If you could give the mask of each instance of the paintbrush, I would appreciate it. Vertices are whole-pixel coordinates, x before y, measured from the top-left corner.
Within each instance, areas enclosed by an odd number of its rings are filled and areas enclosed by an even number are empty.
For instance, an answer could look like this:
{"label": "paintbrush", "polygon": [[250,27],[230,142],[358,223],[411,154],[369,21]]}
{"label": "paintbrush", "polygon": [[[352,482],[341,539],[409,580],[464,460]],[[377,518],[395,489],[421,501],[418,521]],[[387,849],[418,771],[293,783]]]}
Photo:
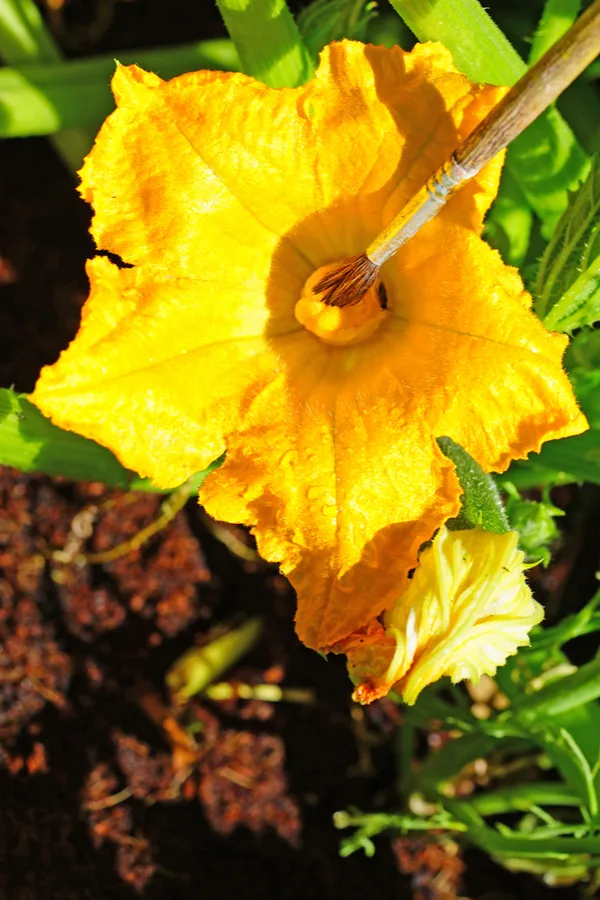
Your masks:
{"label": "paintbrush", "polygon": [[595,0],[573,25],[527,72],[505,95],[383,231],[376,237],[362,254],[343,260],[312,288],[326,305],[344,307],[356,304],[377,280],[380,267],[405,243],[439,212],[453,194],[474,177],[498,153],[512,142],[541,113],[549,106],[600,53],[600,0]]}

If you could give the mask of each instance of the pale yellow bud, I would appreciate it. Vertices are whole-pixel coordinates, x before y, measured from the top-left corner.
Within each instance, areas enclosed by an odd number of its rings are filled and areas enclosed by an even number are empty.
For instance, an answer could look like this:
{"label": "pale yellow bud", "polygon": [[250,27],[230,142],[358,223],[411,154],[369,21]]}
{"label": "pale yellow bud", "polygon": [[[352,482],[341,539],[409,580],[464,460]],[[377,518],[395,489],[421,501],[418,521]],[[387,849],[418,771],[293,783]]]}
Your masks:
{"label": "pale yellow bud", "polygon": [[476,683],[483,673],[492,675],[518,647],[529,643],[529,632],[543,617],[542,607],[534,600],[524,576],[524,554],[517,549],[518,533],[496,534],[478,528],[462,531],[449,531],[444,525],[430,546],[422,552],[418,566],[408,587],[385,615],[382,629],[358,639],[348,649],[349,672],[356,686],[354,698],[362,702],[369,702],[393,689],[401,695],[406,703],[413,704],[424,687],[447,675],[455,683],[468,678]]}

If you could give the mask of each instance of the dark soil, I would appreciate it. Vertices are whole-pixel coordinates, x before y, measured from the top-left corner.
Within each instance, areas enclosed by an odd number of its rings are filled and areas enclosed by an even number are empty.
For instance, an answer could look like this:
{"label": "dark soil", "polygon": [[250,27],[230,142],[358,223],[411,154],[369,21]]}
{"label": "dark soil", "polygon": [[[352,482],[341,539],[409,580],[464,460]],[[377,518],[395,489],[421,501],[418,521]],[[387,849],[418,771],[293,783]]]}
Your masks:
{"label": "dark soil", "polygon": [[[364,810],[393,808],[395,730],[402,718],[394,705],[382,701],[363,713],[349,702],[350,687],[341,658],[326,662],[300,645],[293,631],[294,597],[273,566],[241,559],[224,546],[194,501],[143,547],[112,563],[79,566],[76,557],[81,548],[98,553],[131,537],[156,517],[161,498],[20,474],[0,469],[0,847],[4,855],[0,897],[10,900],[101,900],[142,895],[150,900],[218,900],[237,895],[250,898],[431,898],[575,898],[576,889],[550,890],[527,876],[509,875],[477,853],[467,853],[465,872],[461,859],[415,842],[378,840],[375,858],[338,856],[340,834],[331,825],[334,811],[354,806]],[[48,143],[33,139],[0,145],[0,292],[0,385],[30,390],[41,365],[53,361],[75,332],[86,291],[83,262],[94,250],[87,233],[89,212]],[[241,666],[226,676],[234,685],[271,683],[312,692],[314,703],[240,701],[192,703],[185,717],[197,736],[192,740],[168,707],[163,683],[167,669],[188,647],[249,614],[264,617],[266,633]],[[85,39],[86,4],[74,3],[62,27],[78,29],[69,53],[96,52],[221,34],[211,3],[201,21],[188,0],[118,2],[105,35]],[[596,544],[584,536],[598,516],[598,492],[566,490],[554,500],[567,508],[565,539],[558,561],[539,584],[555,616],[591,596],[597,564]],[[88,523],[92,537],[77,541],[77,529]],[[247,535],[233,529],[234,536],[248,547]]]}

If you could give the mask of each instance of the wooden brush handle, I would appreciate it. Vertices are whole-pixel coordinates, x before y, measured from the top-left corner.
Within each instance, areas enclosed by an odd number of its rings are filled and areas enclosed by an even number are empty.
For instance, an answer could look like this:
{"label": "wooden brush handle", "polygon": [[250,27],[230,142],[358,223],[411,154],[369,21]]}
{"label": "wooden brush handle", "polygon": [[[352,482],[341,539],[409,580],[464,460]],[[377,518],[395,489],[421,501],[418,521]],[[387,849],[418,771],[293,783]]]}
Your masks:
{"label": "wooden brush handle", "polygon": [[515,138],[566,89],[600,52],[600,0],[595,0],[573,25],[510,90],[454,153],[456,162],[474,175],[501,150]]}

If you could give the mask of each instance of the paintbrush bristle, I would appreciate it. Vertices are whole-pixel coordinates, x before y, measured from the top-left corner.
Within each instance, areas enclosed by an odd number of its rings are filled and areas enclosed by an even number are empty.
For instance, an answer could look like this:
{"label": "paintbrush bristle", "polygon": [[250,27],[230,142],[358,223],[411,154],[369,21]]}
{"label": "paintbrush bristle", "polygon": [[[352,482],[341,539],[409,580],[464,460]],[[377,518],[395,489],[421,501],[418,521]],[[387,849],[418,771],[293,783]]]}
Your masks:
{"label": "paintbrush bristle", "polygon": [[313,293],[322,295],[322,301],[325,305],[343,308],[358,303],[364,295],[377,281],[379,267],[373,263],[364,253],[341,261],[337,267],[326,274],[313,288]]}

